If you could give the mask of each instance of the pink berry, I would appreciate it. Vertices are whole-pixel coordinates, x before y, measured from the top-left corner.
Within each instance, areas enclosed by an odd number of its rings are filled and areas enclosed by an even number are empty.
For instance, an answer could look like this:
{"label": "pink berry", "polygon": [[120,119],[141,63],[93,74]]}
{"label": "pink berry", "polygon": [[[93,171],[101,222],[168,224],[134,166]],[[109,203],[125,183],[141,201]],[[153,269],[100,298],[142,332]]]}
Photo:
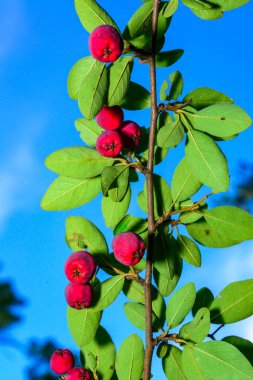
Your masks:
{"label": "pink berry", "polygon": [[88,283],[93,276],[95,272],[96,268],[96,265],[94,257],[92,255],[85,251],[78,251],[69,256],[65,264],[65,273],[69,281],[73,283],[82,284]]}
{"label": "pink berry", "polygon": [[88,283],[89,284],[75,284],[71,283],[69,284],[68,284],[65,290],[65,294],[66,300],[69,306],[73,308],[78,310],[82,309],[87,308],[90,306],[92,300],[93,292],[92,286]]}
{"label": "pink berry", "polygon": [[104,156],[109,157],[117,157],[122,149],[122,139],[119,133],[115,131],[106,131],[101,133],[97,140],[96,144],[96,148],[99,153]]}
{"label": "pink berry", "polygon": [[140,141],[141,137],[141,130],[138,124],[132,121],[124,121],[119,131],[120,135],[122,136],[123,142],[123,147],[128,150],[134,150],[138,145]]}
{"label": "pink berry", "polygon": [[136,234],[132,232],[122,232],[115,236],[112,242],[112,250],[113,248],[115,258],[121,263],[127,266],[134,266],[140,261],[144,254],[145,248],[145,244],[141,237]]}
{"label": "pink berry", "polygon": [[77,367],[70,369],[67,374],[65,378],[65,380],[77,380],[82,379],[87,380],[91,380],[91,376],[89,372],[83,368]]}
{"label": "pink berry", "polygon": [[52,355],[50,359],[50,366],[52,370],[53,371],[57,374],[61,375],[64,374],[70,370],[74,365],[75,364],[74,357],[71,351],[67,349],[57,349]]}
{"label": "pink berry", "polygon": [[106,130],[115,130],[119,128],[123,122],[124,114],[123,115],[123,111],[120,106],[115,106],[109,107],[105,105],[104,104],[101,110],[97,115],[96,118],[97,124]]}
{"label": "pink berry", "polygon": [[119,33],[116,29],[111,26],[107,25],[100,25],[91,32],[89,39],[89,45],[90,51],[93,57],[98,60],[102,62],[115,62],[122,53],[124,45],[121,37]]}

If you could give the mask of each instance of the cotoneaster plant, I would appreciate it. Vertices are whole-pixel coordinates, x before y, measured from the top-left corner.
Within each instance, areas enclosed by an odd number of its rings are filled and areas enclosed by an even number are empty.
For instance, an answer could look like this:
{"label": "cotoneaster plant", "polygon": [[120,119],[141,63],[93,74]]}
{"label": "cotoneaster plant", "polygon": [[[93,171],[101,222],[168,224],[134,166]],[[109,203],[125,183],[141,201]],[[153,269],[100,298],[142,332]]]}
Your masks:
{"label": "cotoneaster plant", "polygon": [[[60,149],[47,157],[46,166],[59,175],[44,195],[41,205],[44,210],[69,210],[86,204],[101,194],[101,209],[106,227],[113,230],[112,253],[103,234],[95,225],[100,211],[94,202],[94,211],[89,220],[83,209],[84,216],[69,216],[66,221],[66,242],[72,254],[66,253],[65,273],[70,283],[66,286],[67,316],[70,332],[80,351],[80,366],[74,367],[73,355],[67,350],[57,350],[52,356],[50,363],[52,370],[66,380],[84,379],[93,380],[150,380],[151,376],[157,380],[156,366],[152,367],[152,360],[160,360],[165,376],[170,380],[214,380],[221,379],[248,380],[253,378],[252,361],[252,343],[246,339],[226,333],[226,326],[248,318],[253,314],[253,279],[231,282],[216,297],[207,286],[196,290],[193,277],[184,278],[184,262],[197,267],[201,266],[201,247],[225,248],[253,238],[253,217],[245,211],[233,206],[210,207],[209,198],[228,190],[230,181],[228,162],[218,143],[230,141],[253,124],[250,116],[225,93],[206,87],[197,88],[183,95],[183,76],[178,70],[170,72],[169,78],[162,83],[158,95],[157,69],[166,67],[168,71],[183,55],[183,49],[167,50],[166,40],[172,17],[184,28],[184,22],[177,13],[178,0],[136,2],[136,10],[121,33],[116,23],[102,6],[103,0],[99,4],[94,0],[75,0],[76,11],[84,28],[90,33],[88,44],[91,55],[81,59],[71,69],[68,79],[69,96],[77,101],[82,117],[75,121],[82,141],[79,146]],[[246,4],[247,0],[182,1],[195,15],[204,20],[220,19],[225,12]],[[113,338],[103,326],[103,313],[110,313],[110,305],[115,301],[120,309],[122,301],[116,301],[121,291],[126,298],[124,312],[133,329],[121,329]],[[133,80],[136,65],[148,65],[150,88],[146,88]],[[149,110],[150,124],[139,127],[131,111]],[[173,173],[168,158],[180,144],[182,155]],[[163,161],[168,164],[163,176],[155,173],[157,165]],[[137,334],[138,330],[145,330],[145,341]],[[121,340],[117,351],[113,339]],[[222,340],[217,337],[217,331],[223,332]],[[177,285],[182,276],[185,285]],[[143,218],[138,213],[137,204],[142,212]],[[124,1],[119,10],[124,13]],[[133,196],[138,191],[137,203]],[[148,120],[143,116],[143,124]]]}

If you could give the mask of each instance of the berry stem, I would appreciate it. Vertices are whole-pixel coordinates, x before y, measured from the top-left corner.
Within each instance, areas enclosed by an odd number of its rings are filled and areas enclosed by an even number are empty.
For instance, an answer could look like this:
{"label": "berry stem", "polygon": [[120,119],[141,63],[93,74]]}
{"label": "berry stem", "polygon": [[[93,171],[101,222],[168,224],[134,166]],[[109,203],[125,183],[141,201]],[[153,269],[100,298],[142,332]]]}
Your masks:
{"label": "berry stem", "polygon": [[158,112],[157,103],[156,80],[156,74],[155,57],[157,33],[158,13],[160,0],[153,0],[152,29],[152,51],[149,59],[151,90],[151,115],[149,139],[148,152],[147,172],[145,173],[147,186],[148,208],[148,243],[146,267],[145,286],[145,298],[146,320],[146,344],[144,364],[144,375],[143,380],[150,380],[151,374],[151,369],[153,350],[152,314],[152,302],[151,293],[152,271],[153,253],[154,245],[154,227],[155,223],[154,210],[153,172],[154,148],[156,129]]}

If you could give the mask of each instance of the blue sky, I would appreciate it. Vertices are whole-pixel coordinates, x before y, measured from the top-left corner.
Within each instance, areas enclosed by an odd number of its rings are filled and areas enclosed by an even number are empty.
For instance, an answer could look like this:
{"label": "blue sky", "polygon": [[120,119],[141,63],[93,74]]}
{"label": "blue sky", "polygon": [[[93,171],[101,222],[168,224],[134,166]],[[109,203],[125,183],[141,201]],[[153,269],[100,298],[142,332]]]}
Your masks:
{"label": "blue sky", "polygon": [[[67,212],[43,212],[39,205],[43,193],[55,176],[42,165],[45,157],[53,151],[63,147],[82,144],[74,127],[74,120],[80,116],[76,103],[68,98],[66,83],[68,72],[75,61],[89,54],[87,42],[88,34],[82,27],[75,13],[73,1],[55,1],[1,0],[0,7],[0,116],[1,134],[0,147],[1,155],[0,178],[0,229],[1,251],[0,260],[3,264],[1,278],[13,280],[16,291],[27,300],[27,307],[23,310],[24,322],[10,332],[21,342],[26,342],[31,336],[43,340],[50,337],[55,338],[61,346],[76,349],[67,327],[65,302],[63,292],[67,282],[63,273],[63,266],[70,252],[64,241],[64,225],[67,215],[83,215],[95,222],[107,236],[109,245],[112,235],[106,229],[100,214],[100,198],[85,207]],[[253,6],[252,2],[241,8],[227,13],[222,19],[210,22],[200,20],[181,4],[166,38],[166,49],[182,48],[186,51],[183,57],[174,67],[161,69],[158,74],[158,85],[173,71],[178,69],[182,72],[185,83],[185,93],[200,86],[207,86],[225,92],[253,116],[252,94],[253,80],[252,68],[253,50],[252,44],[253,26],[252,22]],[[253,243],[249,242],[235,247],[221,250],[203,249],[203,264],[200,270],[186,265],[184,274],[178,285],[194,280],[197,287],[209,286],[215,294],[231,281],[241,280],[252,276],[253,266]],[[236,183],[237,167],[240,160],[252,161],[252,142],[253,132],[252,127],[235,139],[223,144],[222,148],[228,157],[232,184]],[[125,318],[122,305],[125,300],[122,295],[116,307],[105,311],[102,323],[112,335],[118,347],[123,340],[126,332],[132,333],[136,331]],[[0,346],[1,379],[25,380],[24,367],[27,363],[23,356],[11,349]],[[100,0],[100,4],[106,8],[122,29],[132,13],[142,3],[138,0],[126,2]],[[183,147],[176,150],[171,150],[166,163],[159,166],[156,170],[170,180],[172,172],[183,153]],[[225,331],[253,339],[253,323],[252,318],[235,325]],[[148,126],[149,112],[143,111],[139,113],[125,112],[126,117]],[[137,65],[132,78],[147,86],[147,67]],[[155,380],[166,379],[155,363],[153,372]],[[137,216],[140,212],[137,206],[132,205],[130,211]],[[135,186],[133,192],[136,197],[141,188]]]}

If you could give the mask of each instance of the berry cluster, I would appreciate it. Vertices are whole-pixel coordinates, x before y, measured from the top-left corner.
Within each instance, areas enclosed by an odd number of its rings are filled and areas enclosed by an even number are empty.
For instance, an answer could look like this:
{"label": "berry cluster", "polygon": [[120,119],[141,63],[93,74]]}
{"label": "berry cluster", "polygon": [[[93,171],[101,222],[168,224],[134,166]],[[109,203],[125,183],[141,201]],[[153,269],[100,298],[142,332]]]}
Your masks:
{"label": "berry cluster", "polygon": [[69,306],[76,309],[81,309],[89,307],[91,303],[93,294],[93,290],[91,285],[89,282],[95,273],[96,267],[95,259],[92,255],[85,251],[79,251],[74,253],[67,259],[64,270],[67,278],[70,282],[67,286],[65,290],[65,294],[66,300]]}
{"label": "berry cluster", "polygon": [[62,375],[66,374],[65,379],[66,380],[79,380],[77,379],[91,380],[91,376],[89,372],[85,369],[80,367],[74,367],[75,363],[74,357],[71,351],[67,349],[57,349],[52,355],[50,359],[50,366],[53,372],[54,371],[57,375]]}
{"label": "berry cluster", "polygon": [[118,156],[120,152],[124,149],[130,151],[134,150],[138,145],[140,141],[141,135],[141,130],[138,124],[133,121],[123,121],[124,116],[123,111],[120,106],[115,106],[109,107],[104,105],[99,113],[97,114],[96,119],[98,125],[105,129],[97,139],[96,147],[99,153],[104,156],[109,157],[114,157]]}

